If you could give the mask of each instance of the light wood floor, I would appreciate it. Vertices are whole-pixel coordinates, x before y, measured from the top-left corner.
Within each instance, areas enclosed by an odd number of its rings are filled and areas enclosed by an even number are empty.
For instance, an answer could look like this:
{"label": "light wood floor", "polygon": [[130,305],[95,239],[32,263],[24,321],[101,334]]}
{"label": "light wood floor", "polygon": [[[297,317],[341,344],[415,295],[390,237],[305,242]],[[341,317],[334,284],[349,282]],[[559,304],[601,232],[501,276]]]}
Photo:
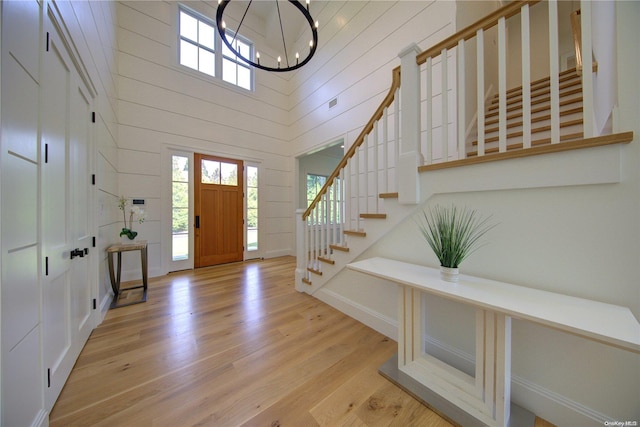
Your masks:
{"label": "light wood floor", "polygon": [[[94,330],[79,358],[50,416],[50,426],[295,426],[450,426],[445,421],[377,373],[377,369],[396,352],[396,343],[310,296],[296,292],[294,286],[295,258],[285,258],[240,263],[176,273],[151,280],[147,303],[110,310],[102,324]],[[551,426],[539,419],[535,427]]]}

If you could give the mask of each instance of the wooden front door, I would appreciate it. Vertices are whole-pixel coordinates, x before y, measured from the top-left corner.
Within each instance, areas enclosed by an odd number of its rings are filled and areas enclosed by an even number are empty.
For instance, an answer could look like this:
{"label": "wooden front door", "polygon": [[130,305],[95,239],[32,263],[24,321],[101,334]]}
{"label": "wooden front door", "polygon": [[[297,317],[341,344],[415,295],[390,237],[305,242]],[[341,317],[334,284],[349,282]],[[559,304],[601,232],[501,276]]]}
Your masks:
{"label": "wooden front door", "polygon": [[195,267],[202,267],[238,261],[243,261],[243,166],[242,161],[198,154],[194,154],[195,169],[194,174],[195,190]]}

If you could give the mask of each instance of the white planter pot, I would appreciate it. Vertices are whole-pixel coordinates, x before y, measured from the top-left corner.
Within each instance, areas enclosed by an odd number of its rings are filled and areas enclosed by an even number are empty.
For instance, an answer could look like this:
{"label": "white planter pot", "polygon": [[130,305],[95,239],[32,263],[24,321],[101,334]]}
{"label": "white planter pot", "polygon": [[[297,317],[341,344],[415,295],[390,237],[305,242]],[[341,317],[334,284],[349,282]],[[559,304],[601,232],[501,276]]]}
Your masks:
{"label": "white planter pot", "polygon": [[442,280],[455,283],[456,282],[458,282],[459,270],[459,268],[452,268],[441,266],[440,267],[440,275]]}

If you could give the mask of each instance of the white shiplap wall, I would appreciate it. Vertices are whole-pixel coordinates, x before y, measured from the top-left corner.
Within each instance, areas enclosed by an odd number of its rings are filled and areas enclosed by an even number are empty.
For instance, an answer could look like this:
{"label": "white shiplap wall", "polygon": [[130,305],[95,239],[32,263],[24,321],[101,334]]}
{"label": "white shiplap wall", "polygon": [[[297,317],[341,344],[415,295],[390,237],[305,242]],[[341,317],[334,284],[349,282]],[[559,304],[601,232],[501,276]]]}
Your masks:
{"label": "white shiplap wall", "polygon": [[[269,73],[257,70],[254,92],[243,91],[180,66],[177,61],[177,2],[120,2],[118,6],[119,35],[119,194],[147,200],[148,221],[138,227],[141,237],[150,241],[150,274],[163,273],[162,253],[168,253],[168,239],[162,239],[161,196],[164,186],[162,164],[163,153],[170,147],[189,152],[200,152],[256,162],[260,167],[261,180],[260,217],[262,255],[266,257],[293,254],[296,164],[295,157],[316,149],[340,138],[349,146],[373,113],[390,85],[392,68],[399,64],[397,55],[406,45],[415,42],[425,49],[455,31],[455,4],[450,2],[336,1],[314,1],[311,5],[311,13],[320,23],[318,52],[309,65],[290,73]],[[262,45],[265,32],[259,22],[248,22],[244,33],[258,45]],[[216,6],[209,2],[192,1],[181,3],[214,19]],[[329,111],[327,102],[337,96],[339,105]],[[125,260],[125,270],[134,271],[135,264],[127,265]],[[277,55],[262,48],[266,55]]]}
{"label": "white shiplap wall", "polygon": [[[293,154],[299,155],[344,136],[346,145],[350,146],[388,91],[391,81],[391,71],[399,62],[398,53],[412,42],[424,50],[455,32],[455,2],[408,1],[392,2],[388,1],[358,2],[343,2],[331,2],[323,11],[331,8],[330,21],[321,30],[320,50],[311,67],[301,69],[290,82],[291,92],[291,125],[290,130]],[[328,103],[334,97],[338,97],[338,105],[329,110]]]}
{"label": "white shiplap wall", "polygon": [[[162,159],[171,147],[186,152],[198,152],[243,160],[258,164],[261,183],[260,194],[261,254],[266,257],[293,254],[293,235],[292,162],[289,157],[290,149],[285,87],[287,78],[272,73],[256,72],[254,92],[242,90],[179,65],[176,57],[178,2],[122,2],[118,5],[119,32],[119,193],[126,196],[145,199],[148,216],[144,224],[137,226],[141,238],[150,241],[150,272],[152,276],[163,272],[162,244],[168,254],[168,241],[162,241],[162,230],[170,225],[161,223],[161,193],[168,183],[163,181]],[[213,19],[216,14],[211,2],[184,2],[188,7]],[[261,39],[260,26],[254,23],[247,26],[248,36],[258,43]],[[133,270],[135,266],[125,264],[125,269]]]}

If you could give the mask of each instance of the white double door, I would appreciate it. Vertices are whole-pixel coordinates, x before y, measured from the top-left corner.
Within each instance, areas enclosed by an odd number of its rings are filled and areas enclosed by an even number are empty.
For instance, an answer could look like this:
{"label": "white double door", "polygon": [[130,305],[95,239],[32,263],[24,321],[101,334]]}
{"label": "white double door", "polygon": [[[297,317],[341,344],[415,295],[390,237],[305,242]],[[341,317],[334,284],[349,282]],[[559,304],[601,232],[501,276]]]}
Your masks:
{"label": "white double door", "polygon": [[45,30],[48,34],[48,45],[43,53],[41,112],[41,179],[41,214],[43,262],[41,275],[42,279],[43,304],[42,308],[43,354],[45,374],[45,409],[51,410],[77,358],[93,327],[92,313],[95,288],[92,270],[97,258],[92,245],[92,184],[91,180],[92,150],[92,102],[91,93],[82,78],[62,38],[50,19],[45,19]]}

